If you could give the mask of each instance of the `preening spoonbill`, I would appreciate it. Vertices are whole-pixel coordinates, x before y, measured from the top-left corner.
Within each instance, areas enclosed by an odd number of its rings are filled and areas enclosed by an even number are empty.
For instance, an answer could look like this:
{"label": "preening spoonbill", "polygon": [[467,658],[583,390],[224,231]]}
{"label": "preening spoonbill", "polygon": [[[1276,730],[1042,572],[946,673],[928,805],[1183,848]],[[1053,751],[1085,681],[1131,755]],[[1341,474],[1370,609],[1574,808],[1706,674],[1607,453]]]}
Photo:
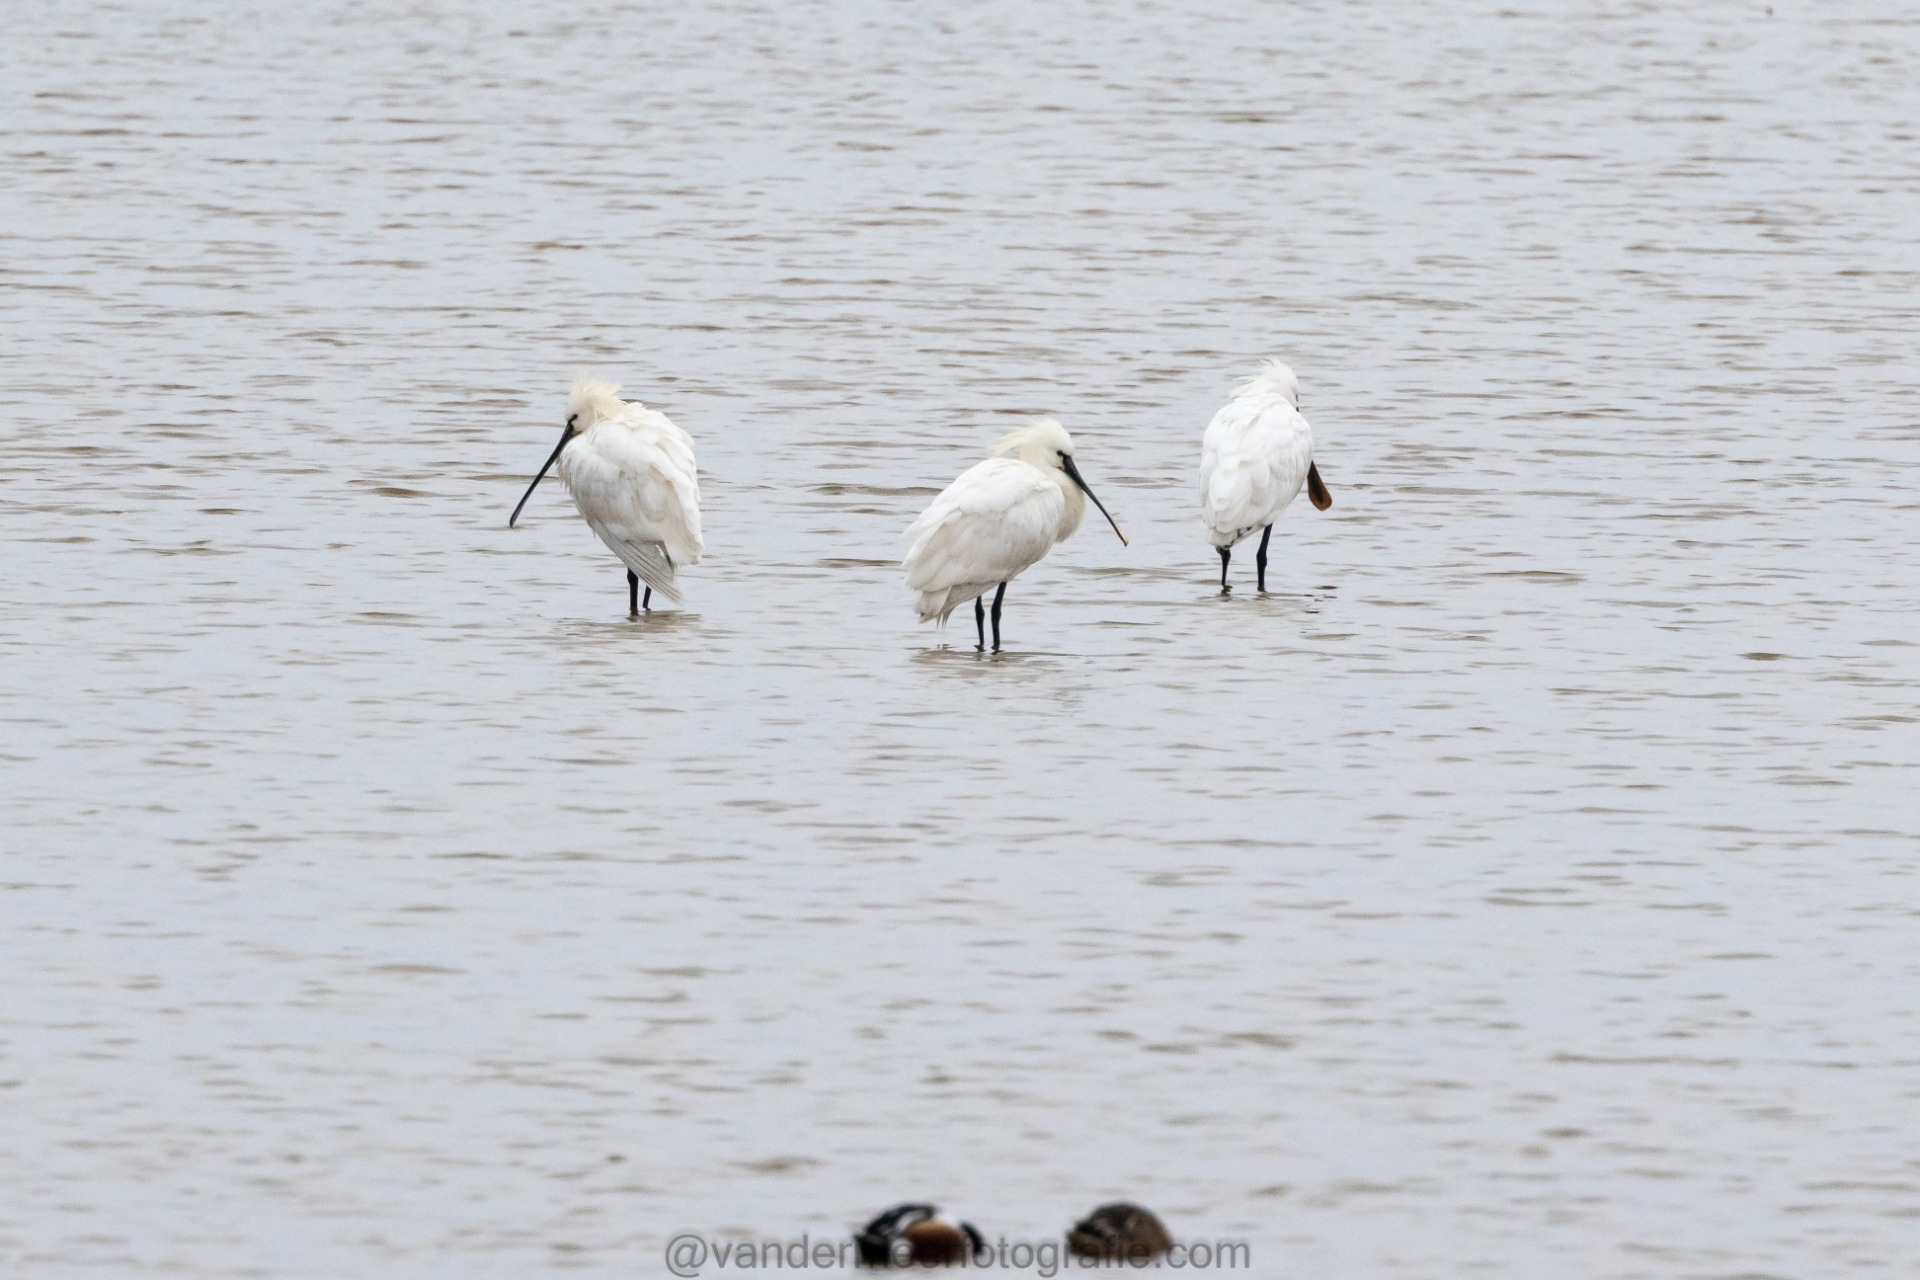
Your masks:
{"label": "preening spoonbill", "polygon": [[[555,464],[585,521],[626,566],[631,616],[637,616],[656,590],[675,602],[681,598],[674,582],[678,567],[697,563],[702,546],[697,469],[691,437],[662,413],[618,398],[616,384],[582,377],[573,381],[561,438],[509,518],[511,528],[540,481]],[[642,582],[646,588],[645,601],[638,598]]]}
{"label": "preening spoonbill", "polygon": [[942,1213],[929,1203],[902,1203],[879,1214],[855,1237],[860,1266],[877,1268],[963,1265],[985,1261],[990,1256],[984,1239],[974,1226]]}
{"label": "preening spoonbill", "polygon": [[1314,464],[1311,427],[1298,410],[1299,396],[1296,377],[1288,364],[1272,359],[1215,414],[1204,434],[1200,472],[1202,505],[1211,543],[1220,553],[1222,594],[1231,591],[1227,578],[1231,547],[1257,530],[1263,532],[1256,560],[1259,590],[1264,591],[1268,544],[1273,522],[1305,485],[1313,506],[1325,511],[1333,501]]}
{"label": "preening spoonbill", "polygon": [[981,649],[985,649],[985,621],[982,594],[997,586],[992,607],[993,649],[1000,650],[1000,617],[1007,582],[1043,558],[1056,543],[1069,537],[1081,523],[1086,499],[1092,499],[1125,545],[1126,537],[1085,483],[1075,463],[1073,440],[1055,419],[1043,417],[1001,439],[989,458],[968,469],[934,499],[907,531],[910,546],[904,561],[909,587],[917,593],[919,620],[945,622],[954,609],[972,599]]}

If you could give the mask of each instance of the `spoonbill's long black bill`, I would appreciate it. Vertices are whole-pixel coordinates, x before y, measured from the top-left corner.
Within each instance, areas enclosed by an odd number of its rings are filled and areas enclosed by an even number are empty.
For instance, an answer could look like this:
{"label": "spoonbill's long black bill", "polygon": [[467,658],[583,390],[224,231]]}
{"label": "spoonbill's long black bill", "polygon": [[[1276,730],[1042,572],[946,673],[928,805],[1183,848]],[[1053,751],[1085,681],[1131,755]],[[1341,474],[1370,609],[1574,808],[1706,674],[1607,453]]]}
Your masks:
{"label": "spoonbill's long black bill", "polygon": [[519,515],[537,486],[550,469],[574,434],[573,426],[570,422],[563,430],[560,440],[523,495],[510,517],[509,528],[513,527]]}
{"label": "spoonbill's long black bill", "polygon": [[1124,545],[1130,545],[1125,535],[1097,497],[1092,492],[1080,474],[1072,456],[1062,456],[1061,463],[1066,473],[1080,489],[1101,511]]}

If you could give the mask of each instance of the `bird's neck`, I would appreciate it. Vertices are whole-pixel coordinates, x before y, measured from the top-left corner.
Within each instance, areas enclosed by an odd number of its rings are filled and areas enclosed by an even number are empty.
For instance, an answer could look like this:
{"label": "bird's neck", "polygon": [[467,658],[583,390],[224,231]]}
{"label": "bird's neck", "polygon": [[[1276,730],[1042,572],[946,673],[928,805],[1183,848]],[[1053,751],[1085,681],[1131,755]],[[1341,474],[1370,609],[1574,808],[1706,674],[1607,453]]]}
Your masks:
{"label": "bird's neck", "polygon": [[1064,505],[1058,536],[1059,540],[1064,540],[1077,530],[1085,514],[1086,500],[1084,493],[1063,473],[1055,472],[1056,481],[1062,489]]}

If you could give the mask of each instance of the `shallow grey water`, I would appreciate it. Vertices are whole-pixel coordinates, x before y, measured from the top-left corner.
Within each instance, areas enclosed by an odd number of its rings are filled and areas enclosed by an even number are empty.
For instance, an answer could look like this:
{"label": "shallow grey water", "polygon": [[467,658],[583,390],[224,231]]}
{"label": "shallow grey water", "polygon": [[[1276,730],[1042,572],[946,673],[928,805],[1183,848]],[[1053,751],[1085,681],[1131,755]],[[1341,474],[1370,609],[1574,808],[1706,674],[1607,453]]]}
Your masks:
{"label": "shallow grey water", "polygon": [[[933,1196],[1006,1237],[1046,1237],[1103,1198],[1138,1197],[1188,1239],[1247,1239],[1263,1276],[1896,1276],[1920,1268],[1916,733],[1920,25],[1879,5],[1261,7],[1201,5],[474,7],[15,6],[4,46],[4,687],[0,1259],[14,1276],[648,1276],[672,1232],[833,1236],[895,1198]],[[1133,548],[1095,522],[1009,591],[1006,655],[916,626],[893,556],[910,516],[1022,411],[1058,413]],[[504,517],[555,436],[567,376],[585,364],[674,415],[700,442],[709,544],[682,610],[627,622],[620,571],[552,487],[511,534]],[[1296,363],[1336,507],[1282,518],[1271,595],[1218,598],[1194,507],[1198,431],[1226,391],[1268,353]]]}

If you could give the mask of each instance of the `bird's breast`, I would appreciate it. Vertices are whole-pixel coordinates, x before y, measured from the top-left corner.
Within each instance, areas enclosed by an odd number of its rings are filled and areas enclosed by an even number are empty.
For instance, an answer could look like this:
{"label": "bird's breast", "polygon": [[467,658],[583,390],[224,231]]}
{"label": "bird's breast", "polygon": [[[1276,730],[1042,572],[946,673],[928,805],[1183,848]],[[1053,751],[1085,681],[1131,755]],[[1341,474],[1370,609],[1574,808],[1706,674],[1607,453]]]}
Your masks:
{"label": "bird's breast", "polygon": [[1069,480],[1059,486],[1062,494],[1063,504],[1056,540],[1066,540],[1079,528],[1085,513],[1086,501],[1084,493]]}

